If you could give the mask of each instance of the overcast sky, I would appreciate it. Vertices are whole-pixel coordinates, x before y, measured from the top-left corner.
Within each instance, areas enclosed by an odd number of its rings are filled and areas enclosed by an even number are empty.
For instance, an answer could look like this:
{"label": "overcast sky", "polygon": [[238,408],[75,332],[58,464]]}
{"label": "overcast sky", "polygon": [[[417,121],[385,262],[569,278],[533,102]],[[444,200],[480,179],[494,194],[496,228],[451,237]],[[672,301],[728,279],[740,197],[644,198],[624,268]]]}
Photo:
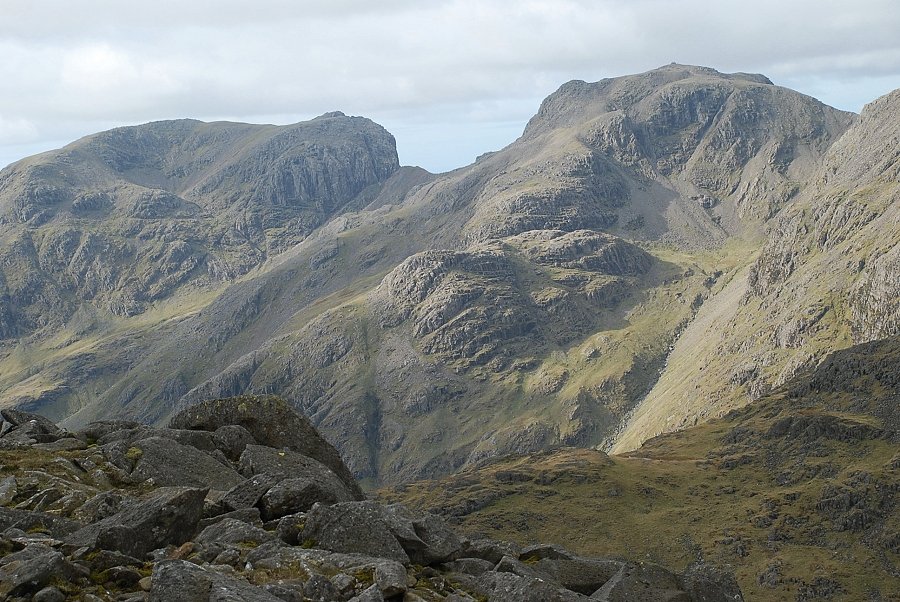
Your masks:
{"label": "overcast sky", "polygon": [[864,103],[900,86],[900,4],[895,0],[385,0],[158,0],[139,2],[120,0],[0,0],[0,166],[39,151],[58,147],[86,134],[120,125],[182,117],[288,124],[332,110],[371,117],[396,135],[401,162],[442,171],[470,163],[479,153],[500,148],[515,139],[545,96],[570,79],[592,80],[644,71],[673,61],[710,66],[723,71],[763,72],[776,83],[810,94],[833,106],[858,112]]}

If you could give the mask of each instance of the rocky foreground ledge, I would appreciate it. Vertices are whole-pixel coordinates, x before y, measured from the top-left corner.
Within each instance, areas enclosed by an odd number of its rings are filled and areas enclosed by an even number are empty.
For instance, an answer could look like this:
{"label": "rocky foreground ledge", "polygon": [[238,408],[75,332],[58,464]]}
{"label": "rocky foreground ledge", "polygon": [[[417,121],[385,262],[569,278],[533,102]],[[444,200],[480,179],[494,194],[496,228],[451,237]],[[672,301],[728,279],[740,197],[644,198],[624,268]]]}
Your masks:
{"label": "rocky foreground ledge", "polygon": [[125,421],[95,422],[76,432],[65,432],[43,416],[3,409],[0,430],[0,599],[42,602],[85,600],[184,602],[229,601],[263,602],[421,600],[574,601],[713,602],[743,600],[732,576],[709,565],[697,564],[679,576],[657,565],[577,556],[556,545],[519,546],[509,542],[459,537],[439,517],[397,505],[382,505],[366,499],[337,453],[308,422],[277,397],[241,397],[200,403],[173,417],[169,428],[156,428]]}

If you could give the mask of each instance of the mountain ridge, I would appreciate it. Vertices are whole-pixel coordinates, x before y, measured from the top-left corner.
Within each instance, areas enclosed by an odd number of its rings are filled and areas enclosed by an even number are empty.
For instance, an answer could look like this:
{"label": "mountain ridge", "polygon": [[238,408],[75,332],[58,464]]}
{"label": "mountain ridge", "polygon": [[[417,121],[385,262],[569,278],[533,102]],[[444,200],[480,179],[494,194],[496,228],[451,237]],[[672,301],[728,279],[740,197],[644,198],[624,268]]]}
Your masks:
{"label": "mountain ridge", "polygon": [[[290,215],[297,228],[284,228],[285,209],[275,202],[255,221],[241,209],[226,214],[226,232],[236,243],[220,280],[207,284],[173,270],[171,294],[110,319],[105,306],[77,301],[55,337],[35,323],[23,347],[4,343],[0,363],[2,399],[77,425],[112,414],[159,422],[199,398],[279,391],[292,399],[341,451],[354,473],[369,485],[445,474],[497,456],[566,444],[589,446],[629,443],[748,402],[746,383],[769,379],[765,370],[747,368],[752,377],[727,391],[722,404],[690,403],[676,419],[643,421],[641,411],[683,354],[670,350],[707,311],[743,296],[743,284],[770,226],[804,198],[802,190],[836,143],[871,124],[757,76],[676,65],[590,84],[571,82],[549,97],[517,142],[452,172],[436,175],[398,165],[392,137],[377,126],[365,125],[384,146],[379,169],[370,169],[336,206],[324,192]],[[216,177],[198,177],[185,194],[199,203],[220,184],[226,192],[209,206],[243,207],[232,186],[240,169]],[[237,190],[248,199],[271,189],[277,177],[261,168]],[[52,220],[40,225],[0,224],[0,238],[52,226]],[[356,174],[358,157],[373,157],[356,136],[345,168]],[[705,357],[684,356],[692,372],[722,351],[713,345]],[[0,335],[22,321],[0,308]],[[17,296],[14,279],[0,275],[0,296]],[[177,240],[183,235],[160,224],[152,234]],[[309,131],[353,118],[326,116]],[[722,383],[741,371],[724,361]],[[887,260],[876,287],[890,281],[891,265]],[[0,207],[14,205],[5,190],[0,182]],[[164,265],[182,265],[161,255]]]}

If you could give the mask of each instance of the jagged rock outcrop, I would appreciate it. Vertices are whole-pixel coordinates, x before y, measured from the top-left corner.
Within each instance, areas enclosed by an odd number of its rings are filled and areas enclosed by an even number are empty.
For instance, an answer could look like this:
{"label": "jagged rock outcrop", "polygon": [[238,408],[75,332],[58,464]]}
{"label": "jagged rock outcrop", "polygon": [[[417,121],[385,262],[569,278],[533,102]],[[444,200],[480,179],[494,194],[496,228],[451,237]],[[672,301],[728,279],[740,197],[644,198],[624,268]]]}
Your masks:
{"label": "jagged rock outcrop", "polygon": [[[455,534],[440,517],[401,506],[329,498],[328,489],[336,483],[345,488],[334,472],[298,449],[329,458],[331,449],[299,414],[290,417],[288,407],[274,398],[216,400],[174,416],[172,424],[212,430],[241,426],[267,444],[247,444],[238,462],[229,459],[206,438],[177,435],[139,439],[123,454],[126,460],[148,461],[146,442],[192,448],[193,462],[203,455],[233,469],[246,464],[245,455],[288,457],[291,467],[313,463],[325,471],[305,476],[321,495],[282,507],[286,514],[267,512],[266,496],[298,480],[292,467],[280,472],[265,459],[267,473],[250,476],[247,484],[224,494],[209,488],[221,481],[213,474],[207,488],[157,487],[158,477],[123,468],[116,448],[89,443],[99,434],[115,443],[129,442],[137,429],[131,422],[106,422],[72,433],[60,429],[41,416],[15,411],[6,412],[2,439],[14,438],[14,449],[3,451],[3,471],[22,487],[6,499],[0,517],[17,513],[45,519],[0,524],[0,595],[11,601],[68,599],[203,602],[223,599],[250,602],[310,600],[472,600],[517,601],[528,595],[535,599],[587,600],[589,595],[615,580],[617,596],[634,596],[645,589],[645,584],[614,577],[631,565],[620,561],[581,559],[558,547],[531,547],[492,563],[483,559],[487,550],[513,548],[501,542],[472,542]],[[697,591],[690,579],[653,566],[653,574],[686,600],[738,600],[742,598],[726,572]],[[198,478],[191,466],[159,455],[169,481],[184,482]],[[29,481],[35,463],[42,465],[43,491],[31,496]],[[74,484],[96,495],[59,505]],[[14,435],[40,424],[46,444]],[[53,450],[45,446],[64,440],[74,444]],[[589,578],[583,576],[587,567],[603,567]],[[275,408],[273,422],[266,423],[265,410]],[[41,529],[22,530],[29,524],[41,525]]]}

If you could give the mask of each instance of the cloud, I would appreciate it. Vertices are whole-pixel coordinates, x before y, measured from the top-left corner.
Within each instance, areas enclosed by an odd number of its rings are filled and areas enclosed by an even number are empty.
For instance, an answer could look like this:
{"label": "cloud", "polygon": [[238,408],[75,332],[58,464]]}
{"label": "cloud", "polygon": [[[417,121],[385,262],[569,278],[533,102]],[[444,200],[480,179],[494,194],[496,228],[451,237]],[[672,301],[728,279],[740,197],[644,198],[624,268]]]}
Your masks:
{"label": "cloud", "polygon": [[19,144],[33,142],[38,138],[38,131],[34,124],[26,119],[19,117],[20,118],[7,119],[0,113],[0,140],[7,141],[10,143]]}
{"label": "cloud", "polygon": [[708,65],[724,71],[764,72],[776,81],[852,110],[900,83],[900,11],[893,0],[794,0],[758,0],[754,2],[683,0],[525,0],[516,3],[497,0],[384,1],[206,0],[136,3],[113,0],[50,1],[6,0],[0,27],[0,79],[8,93],[0,94],[0,112],[6,125],[0,127],[0,163],[17,158],[10,155],[25,135],[48,142],[82,135],[112,125],[178,117],[219,118],[281,122],[303,119],[334,109],[372,117],[393,128],[404,160],[443,170],[472,160],[480,142],[486,151],[514,138],[543,98],[568,79],[592,80],[646,70],[673,61]]}

